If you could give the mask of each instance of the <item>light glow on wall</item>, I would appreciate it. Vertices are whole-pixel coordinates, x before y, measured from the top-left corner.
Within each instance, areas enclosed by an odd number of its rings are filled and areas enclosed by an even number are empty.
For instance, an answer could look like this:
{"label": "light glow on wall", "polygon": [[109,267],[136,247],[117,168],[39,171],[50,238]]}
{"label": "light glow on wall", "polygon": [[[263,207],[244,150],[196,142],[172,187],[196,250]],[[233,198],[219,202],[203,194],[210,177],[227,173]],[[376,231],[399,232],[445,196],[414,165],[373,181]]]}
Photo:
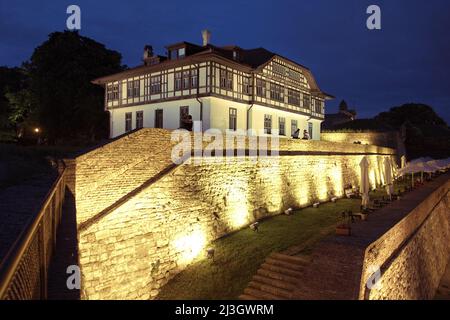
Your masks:
{"label": "light glow on wall", "polygon": [[173,243],[176,250],[180,253],[180,257],[178,262],[182,265],[189,264],[191,262],[202,252],[206,245],[206,236],[205,232],[201,229],[196,229],[190,233],[181,236],[176,239]]}
{"label": "light glow on wall", "polygon": [[335,165],[335,166],[331,168],[330,176],[334,191],[334,196],[343,196],[344,192],[343,187],[344,181],[343,183],[342,171],[342,167],[337,165]]}

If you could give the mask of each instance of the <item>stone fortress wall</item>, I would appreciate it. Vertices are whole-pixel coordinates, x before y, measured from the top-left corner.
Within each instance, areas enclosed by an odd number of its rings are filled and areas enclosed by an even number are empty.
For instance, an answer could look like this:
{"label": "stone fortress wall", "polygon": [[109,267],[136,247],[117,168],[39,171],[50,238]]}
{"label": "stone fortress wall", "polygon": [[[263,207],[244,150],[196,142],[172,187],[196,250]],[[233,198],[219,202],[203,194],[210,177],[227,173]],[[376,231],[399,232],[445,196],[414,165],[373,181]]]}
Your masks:
{"label": "stone fortress wall", "polygon": [[280,157],[254,158],[233,157],[225,162],[201,161],[189,164],[173,165],[170,155],[175,142],[170,141],[171,132],[160,129],[141,129],[67,162],[72,172],[70,187],[76,198],[80,264],[83,276],[83,297],[87,299],[150,299],[156,297],[161,287],[195,258],[205,254],[205,249],[211,241],[243,227],[261,218],[282,213],[288,207],[299,208],[308,206],[317,201],[328,201],[331,195],[342,196],[346,184],[358,185],[360,172],[359,163],[366,154],[370,164],[370,178],[372,186],[382,183],[381,173],[383,157],[395,158],[394,149],[373,146],[321,141],[309,141],[281,139],[279,143]]}

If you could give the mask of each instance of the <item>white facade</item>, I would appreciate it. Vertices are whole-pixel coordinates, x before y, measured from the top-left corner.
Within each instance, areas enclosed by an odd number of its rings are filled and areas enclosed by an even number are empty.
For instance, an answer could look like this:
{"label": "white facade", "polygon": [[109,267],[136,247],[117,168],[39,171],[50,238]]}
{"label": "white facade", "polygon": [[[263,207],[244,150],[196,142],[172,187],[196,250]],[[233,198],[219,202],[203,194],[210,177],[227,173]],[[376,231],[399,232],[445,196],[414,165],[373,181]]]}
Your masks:
{"label": "white facade", "polygon": [[176,129],[180,128],[180,107],[189,107],[189,113],[192,117],[194,121],[200,121],[200,101],[203,105],[203,120],[202,122],[203,130],[216,129],[223,131],[230,129],[230,108],[234,108],[237,112],[236,119],[237,129],[246,130],[251,129],[258,133],[264,132],[264,119],[266,115],[270,115],[272,119],[271,129],[275,132],[280,132],[280,118],[284,118],[285,128],[284,137],[291,137],[294,132],[292,132],[292,125],[297,123],[296,127],[300,129],[300,137],[302,137],[304,129],[309,131],[309,122],[312,126],[312,140],[320,140],[320,128],[321,120],[314,119],[304,115],[280,110],[256,104],[250,105],[215,97],[204,97],[198,99],[184,99],[153,104],[147,104],[111,109],[109,110],[111,117],[110,129],[112,138],[116,137],[125,133],[126,113],[131,113],[131,130],[136,129],[136,125],[137,112],[143,111],[143,127],[151,128],[155,126],[155,118],[156,110],[162,110],[163,118],[163,128],[168,129]]}
{"label": "white facade", "polygon": [[[324,118],[325,100],[329,96],[320,91],[311,73],[308,69],[277,55],[256,66],[250,66],[242,61],[234,61],[218,54],[210,54],[194,58],[190,56],[174,60],[165,60],[157,64],[140,67],[95,80],[94,83],[105,85],[105,108],[110,114],[110,137],[113,138],[140,127],[161,127],[167,129],[176,129],[180,127],[180,107],[188,108],[188,114],[192,116],[193,121],[202,121],[202,130],[214,129],[225,130],[231,129],[230,109],[235,116],[237,130],[252,130],[258,134],[267,130],[272,134],[289,137],[294,133],[293,126],[300,129],[300,139],[306,129],[313,140],[320,140],[320,125]],[[143,117],[142,121],[137,121],[138,112]],[[284,123],[284,130],[280,127],[280,123]]]}

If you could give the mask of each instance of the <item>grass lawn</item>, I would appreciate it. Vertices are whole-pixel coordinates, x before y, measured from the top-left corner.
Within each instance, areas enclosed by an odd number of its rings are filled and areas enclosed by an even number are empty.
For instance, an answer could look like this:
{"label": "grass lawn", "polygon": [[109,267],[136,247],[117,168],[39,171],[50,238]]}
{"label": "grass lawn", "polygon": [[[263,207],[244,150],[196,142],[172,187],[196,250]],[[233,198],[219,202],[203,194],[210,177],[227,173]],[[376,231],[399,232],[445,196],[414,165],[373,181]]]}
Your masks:
{"label": "grass lawn", "polygon": [[306,254],[310,252],[314,244],[325,236],[334,232],[335,225],[342,221],[340,212],[347,210],[359,211],[360,200],[354,199],[343,199],[335,203],[326,203],[317,208],[308,208],[297,211],[291,216],[280,215],[260,222],[258,234],[247,228],[215,241],[211,244],[215,249],[215,261],[213,262],[203,256],[189,266],[163,287],[158,297],[160,299],[235,299],[239,296],[265,259],[270,253],[281,251],[293,246],[304,245],[302,252]]}
{"label": "grass lawn", "polygon": [[[294,246],[301,248],[299,253],[310,254],[315,244],[326,236],[334,233],[335,225],[342,222],[341,212],[345,210],[351,210],[355,213],[360,211],[361,200],[355,199],[342,199],[334,203],[326,203],[317,208],[310,207],[297,211],[291,216],[280,215],[260,222],[258,234],[247,228],[215,241],[210,246],[215,248],[215,261],[207,260],[204,254],[200,257],[165,285],[157,298],[170,300],[181,299],[195,300],[200,299],[236,299],[243,291],[260,266],[270,253],[282,251]],[[384,188],[380,188],[370,193],[371,200],[387,195]],[[406,180],[395,184],[394,188],[396,192],[410,182]]]}

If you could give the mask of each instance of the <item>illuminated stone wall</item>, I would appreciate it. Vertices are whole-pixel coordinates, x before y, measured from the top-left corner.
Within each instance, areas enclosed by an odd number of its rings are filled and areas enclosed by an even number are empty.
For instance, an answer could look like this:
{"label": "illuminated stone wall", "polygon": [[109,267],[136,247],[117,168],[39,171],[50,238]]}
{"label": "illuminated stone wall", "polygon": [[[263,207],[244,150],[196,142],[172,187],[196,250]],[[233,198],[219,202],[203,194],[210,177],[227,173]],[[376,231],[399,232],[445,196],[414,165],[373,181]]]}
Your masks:
{"label": "illuminated stone wall", "polygon": [[397,224],[367,248],[365,254],[362,279],[368,279],[374,269],[373,266],[381,266],[382,276],[378,286],[371,290],[366,291],[364,287],[365,281],[361,284],[360,298],[376,300],[380,299],[399,300],[415,300],[432,299],[434,296],[449,259],[450,227],[450,179],[426,199]]}
{"label": "illuminated stone wall", "polygon": [[321,140],[325,141],[341,143],[349,143],[360,142],[363,144],[382,146],[392,148],[397,150],[397,158],[400,162],[400,157],[405,154],[405,148],[404,143],[401,137],[400,132],[393,131],[391,132],[321,132]]}
{"label": "illuminated stone wall", "polygon": [[[170,133],[164,130],[144,129],[77,158],[76,162],[75,181],[80,263],[83,275],[83,294],[85,299],[153,299],[164,284],[195,258],[204,256],[205,248],[209,242],[265,216],[280,214],[286,208],[307,206],[316,201],[326,201],[331,193],[341,197],[345,184],[358,185],[360,171],[359,164],[364,154],[369,154],[371,184],[380,183],[380,163],[383,157],[392,156],[394,150],[380,147],[315,141],[280,140],[281,157],[255,160],[235,157],[224,163],[203,162],[199,164],[186,164],[172,168],[165,174],[159,175],[160,170],[170,167]],[[99,215],[100,211],[115,203],[114,208]]]}

